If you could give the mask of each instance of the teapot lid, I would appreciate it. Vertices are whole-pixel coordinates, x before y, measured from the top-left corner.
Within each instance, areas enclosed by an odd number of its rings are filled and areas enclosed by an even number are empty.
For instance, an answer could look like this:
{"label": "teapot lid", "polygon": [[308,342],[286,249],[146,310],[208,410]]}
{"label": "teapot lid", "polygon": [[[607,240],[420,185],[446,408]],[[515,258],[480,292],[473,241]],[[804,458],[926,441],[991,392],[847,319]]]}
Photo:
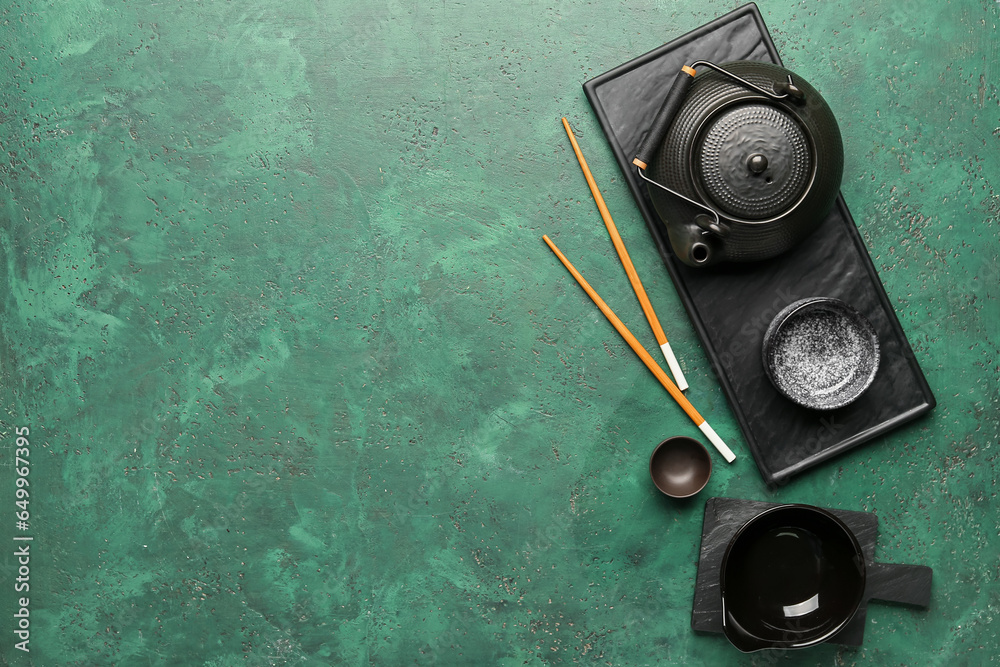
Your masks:
{"label": "teapot lid", "polygon": [[806,193],[812,182],[815,161],[810,141],[805,130],[797,120],[781,108],[760,100],[755,100],[723,108],[705,120],[698,140],[693,143],[691,156],[695,184],[719,210],[732,217],[747,220],[764,220],[780,215],[794,206]]}

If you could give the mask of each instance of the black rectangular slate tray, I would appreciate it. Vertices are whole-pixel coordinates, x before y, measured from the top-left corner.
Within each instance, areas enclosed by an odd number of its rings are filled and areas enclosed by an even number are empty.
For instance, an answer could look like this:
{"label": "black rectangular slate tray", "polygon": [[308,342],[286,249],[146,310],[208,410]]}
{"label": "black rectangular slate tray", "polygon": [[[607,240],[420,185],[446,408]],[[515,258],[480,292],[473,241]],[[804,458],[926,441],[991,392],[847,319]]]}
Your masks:
{"label": "black rectangular slate tray", "polygon": [[[877,600],[926,608],[931,601],[932,569],[927,566],[875,563],[874,556],[878,533],[878,519],[874,514],[858,511],[827,509],[848,526],[857,538],[865,554],[867,570],[866,589],[862,604],[849,624],[828,642],[858,647],[863,643],[868,601]],[[696,632],[723,633],[722,601],[719,584],[721,565],[728,544],[738,529],[754,516],[777,504],[739,499],[714,497],[706,502],[691,624]]]}
{"label": "black rectangular slate tray", "polygon": [[[862,239],[841,196],[817,232],[780,258],[750,265],[731,265],[727,268],[695,269],[678,262],[668,244],[665,230],[630,162],[678,69],[701,58],[722,62],[738,59],[781,62],[756,5],[750,3],[667,44],[584,83],[584,88],[675,286],[711,362],[764,480],[770,485],[782,484],[793,476],[929,412],[936,403],[882,285]],[[777,312],[793,301],[811,296],[829,296],[842,299],[862,312],[876,328],[881,344],[881,362],[875,380],[866,393],[850,406],[828,412],[811,411],[793,404],[776,392],[764,373],[760,349],[766,327]]]}

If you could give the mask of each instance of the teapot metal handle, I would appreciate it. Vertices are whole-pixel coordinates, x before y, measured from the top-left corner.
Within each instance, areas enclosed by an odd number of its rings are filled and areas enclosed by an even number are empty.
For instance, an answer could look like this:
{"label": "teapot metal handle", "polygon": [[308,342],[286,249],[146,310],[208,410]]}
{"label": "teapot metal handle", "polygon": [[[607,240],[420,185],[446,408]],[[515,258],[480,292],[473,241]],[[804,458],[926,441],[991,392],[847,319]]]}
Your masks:
{"label": "teapot metal handle", "polygon": [[804,94],[794,83],[790,74],[787,77],[787,82],[778,83],[773,86],[780,92],[766,90],[709,61],[700,60],[689,66],[683,66],[671,86],[632,162],[640,171],[644,171],[662,142],[682,104],[696,73],[696,67],[702,66],[707,67],[766,97],[776,101],[789,100],[801,104],[804,100]]}
{"label": "teapot metal handle", "polygon": [[776,101],[789,100],[801,104],[804,100],[804,93],[794,84],[791,74],[787,75],[787,81],[774,84],[775,90],[769,91],[746,80],[712,62],[699,60],[689,66],[684,66],[675,79],[668,92],[633,160],[641,179],[711,214],[711,221],[703,215],[696,216],[696,223],[707,233],[712,233],[722,238],[729,236],[731,230],[728,225],[722,222],[717,211],[709,206],[686,196],[646,176],[645,171],[650,161],[666,135],[685,98],[699,66],[707,67],[764,96]]}
{"label": "teapot metal handle", "polygon": [[[636,170],[642,180],[649,184],[653,185],[711,214],[713,219],[709,221],[699,222],[699,226],[707,232],[711,231],[722,237],[728,236],[730,231],[728,225],[722,222],[717,211],[711,207],[687,196],[660,183],[646,176],[644,169],[640,168]],[[704,217],[699,214],[699,218]]]}
{"label": "teapot metal handle", "polygon": [[773,100],[779,101],[787,99],[800,103],[804,101],[804,94],[802,90],[795,86],[792,78],[790,74],[787,75],[787,82],[775,83],[774,87],[777,91],[769,91],[754,84],[746,80],[710,61],[697,61],[690,67],[695,68],[701,66],[705,66]]}

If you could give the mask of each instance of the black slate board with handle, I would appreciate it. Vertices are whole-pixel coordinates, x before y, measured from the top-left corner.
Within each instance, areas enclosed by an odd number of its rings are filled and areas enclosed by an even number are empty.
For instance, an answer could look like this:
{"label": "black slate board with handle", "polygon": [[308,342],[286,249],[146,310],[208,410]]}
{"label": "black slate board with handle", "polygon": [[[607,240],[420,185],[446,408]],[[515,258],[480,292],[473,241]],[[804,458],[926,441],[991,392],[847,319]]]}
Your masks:
{"label": "black slate board with handle", "polygon": [[[781,484],[797,474],[929,412],[936,403],[882,285],[862,239],[841,195],[817,232],[786,254],[767,262],[705,269],[694,269],[679,262],[669,247],[665,230],[630,162],[678,69],[701,58],[721,62],[740,59],[781,62],[755,4],[748,4],[655,50],[584,83],[584,89],[647,224],[648,229],[716,373],[764,480],[770,485]],[[768,381],[761,360],[761,340],[770,321],[788,303],[812,296],[832,296],[851,304],[869,319],[879,335],[882,359],[875,380],[864,395],[852,404],[834,411],[820,412],[800,407],[781,396]]]}

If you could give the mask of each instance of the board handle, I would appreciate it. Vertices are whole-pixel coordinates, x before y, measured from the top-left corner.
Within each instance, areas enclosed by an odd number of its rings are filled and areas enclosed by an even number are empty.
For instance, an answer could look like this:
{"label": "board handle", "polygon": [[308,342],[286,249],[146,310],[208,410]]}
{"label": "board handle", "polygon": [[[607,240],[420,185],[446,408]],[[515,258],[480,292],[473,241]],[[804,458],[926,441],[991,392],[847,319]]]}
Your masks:
{"label": "board handle", "polygon": [[868,598],[888,602],[927,608],[931,597],[932,569],[928,566],[879,563],[871,563],[867,569],[867,587],[866,594]]}

